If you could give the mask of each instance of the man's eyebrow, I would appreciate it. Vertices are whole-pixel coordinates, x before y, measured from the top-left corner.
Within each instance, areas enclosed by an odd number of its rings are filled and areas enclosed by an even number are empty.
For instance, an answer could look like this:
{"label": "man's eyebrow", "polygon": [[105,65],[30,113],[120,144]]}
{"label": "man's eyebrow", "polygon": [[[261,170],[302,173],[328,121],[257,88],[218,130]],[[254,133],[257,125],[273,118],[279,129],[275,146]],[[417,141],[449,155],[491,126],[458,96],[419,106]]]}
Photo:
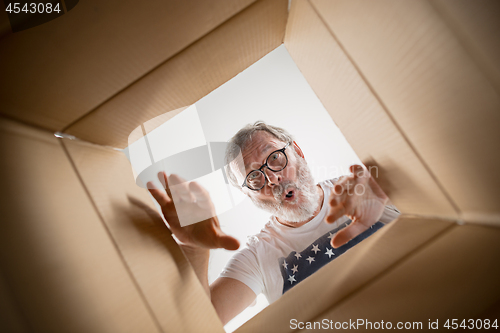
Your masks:
{"label": "man's eyebrow", "polygon": [[268,143],[264,148],[262,151],[263,153],[267,151],[271,148],[275,148],[274,147],[271,143]]}

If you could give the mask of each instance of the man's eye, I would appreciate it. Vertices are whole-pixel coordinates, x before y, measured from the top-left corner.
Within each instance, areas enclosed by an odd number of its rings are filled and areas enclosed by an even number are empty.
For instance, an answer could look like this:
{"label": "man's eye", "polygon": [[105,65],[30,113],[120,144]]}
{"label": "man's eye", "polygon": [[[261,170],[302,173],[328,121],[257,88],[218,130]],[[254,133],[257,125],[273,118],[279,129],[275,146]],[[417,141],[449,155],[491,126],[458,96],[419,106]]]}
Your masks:
{"label": "man's eye", "polygon": [[273,161],[277,159],[278,159],[279,155],[278,153],[275,153],[271,155],[271,160]]}
{"label": "man's eye", "polygon": [[247,177],[251,180],[253,180],[259,177],[259,174],[256,172],[252,173]]}

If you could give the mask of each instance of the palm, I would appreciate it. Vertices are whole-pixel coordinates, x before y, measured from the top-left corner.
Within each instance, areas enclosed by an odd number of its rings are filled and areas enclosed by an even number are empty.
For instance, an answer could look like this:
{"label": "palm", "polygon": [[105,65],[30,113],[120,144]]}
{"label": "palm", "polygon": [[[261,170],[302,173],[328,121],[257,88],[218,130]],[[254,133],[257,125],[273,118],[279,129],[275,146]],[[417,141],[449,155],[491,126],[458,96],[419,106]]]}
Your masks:
{"label": "palm", "polygon": [[335,186],[335,191],[330,202],[331,209],[326,219],[327,222],[332,223],[345,214],[353,221],[350,225],[338,232],[336,236],[331,240],[334,247],[339,247],[369,228],[379,220],[383,213],[388,197],[381,189],[370,174],[360,166],[352,166],[351,171],[353,174],[343,178]]}
{"label": "palm", "polygon": [[218,219],[215,214],[215,209],[208,193],[198,184],[194,182],[188,183],[179,177],[174,175],[170,177],[170,186],[165,173],[159,173],[159,178],[165,187],[165,191],[156,188],[152,183],[148,183],[148,187],[150,192],[161,207],[163,215],[175,237],[182,243],[186,245],[211,249],[216,248],[224,248],[230,250],[236,250],[239,246],[239,242],[234,238],[223,233],[220,227]]}

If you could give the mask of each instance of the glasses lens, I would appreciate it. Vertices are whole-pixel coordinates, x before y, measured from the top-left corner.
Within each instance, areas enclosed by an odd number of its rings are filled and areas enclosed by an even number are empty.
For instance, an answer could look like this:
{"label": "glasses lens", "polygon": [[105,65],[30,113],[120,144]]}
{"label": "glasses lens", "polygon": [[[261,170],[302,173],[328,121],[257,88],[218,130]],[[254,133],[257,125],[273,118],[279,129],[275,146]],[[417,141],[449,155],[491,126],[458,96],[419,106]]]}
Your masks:
{"label": "glasses lens", "polygon": [[247,186],[253,189],[257,190],[263,187],[265,183],[265,178],[263,173],[257,170],[254,170],[247,176],[246,181]]}
{"label": "glasses lens", "polygon": [[278,151],[280,152],[275,152],[271,154],[268,158],[267,163],[269,169],[273,171],[280,171],[286,167],[287,161],[286,155],[282,152]]}

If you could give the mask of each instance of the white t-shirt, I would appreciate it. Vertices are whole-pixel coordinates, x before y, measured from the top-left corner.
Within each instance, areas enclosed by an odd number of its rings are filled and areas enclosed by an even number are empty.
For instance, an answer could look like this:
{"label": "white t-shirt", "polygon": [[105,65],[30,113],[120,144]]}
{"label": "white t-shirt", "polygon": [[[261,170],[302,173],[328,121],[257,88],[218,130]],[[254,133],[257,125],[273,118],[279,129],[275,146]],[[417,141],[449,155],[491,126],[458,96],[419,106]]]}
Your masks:
{"label": "white t-shirt", "polygon": [[387,223],[398,217],[399,213],[394,206],[387,206],[379,222],[370,229],[341,247],[334,249],[330,246],[330,240],[336,232],[350,223],[350,219],[344,215],[332,224],[328,224],[324,221],[329,209],[328,200],[333,188],[332,179],[319,183],[324,192],[324,198],[321,210],[315,218],[302,226],[295,228],[282,225],[273,215],[259,234],[249,237],[246,247],[241,250],[232,257],[222,272],[220,276],[237,279],[253,290],[257,295],[263,292],[270,304],[275,301],[285,292],[330,261],[334,259],[362,240],[370,235]]}

